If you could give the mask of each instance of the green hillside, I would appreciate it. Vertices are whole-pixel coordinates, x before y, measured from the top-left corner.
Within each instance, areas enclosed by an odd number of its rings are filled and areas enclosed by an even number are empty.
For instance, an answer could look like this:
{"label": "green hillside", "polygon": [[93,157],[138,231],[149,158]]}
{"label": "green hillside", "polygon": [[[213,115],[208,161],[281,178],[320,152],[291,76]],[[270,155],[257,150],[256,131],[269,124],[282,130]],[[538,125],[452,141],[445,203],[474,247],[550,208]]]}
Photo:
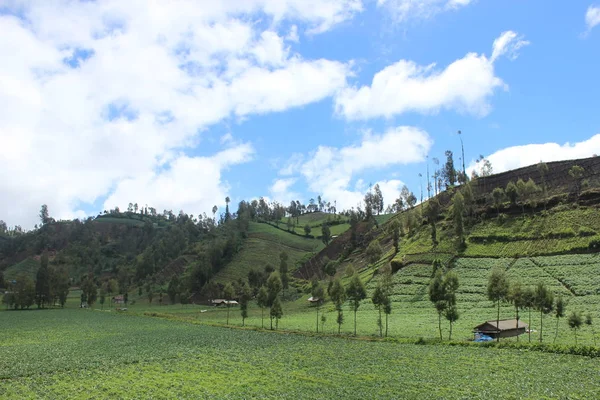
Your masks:
{"label": "green hillside", "polygon": [[278,269],[279,255],[284,250],[289,256],[288,264],[291,273],[297,268],[299,262],[322,249],[324,245],[321,240],[295,235],[264,223],[251,222],[249,226],[248,237],[243,243],[242,248],[222,270],[215,275],[215,281],[223,283],[240,279],[246,279],[251,269],[262,270],[268,263]]}
{"label": "green hillside", "polygon": [[32,258],[28,258],[20,262],[11,266],[4,271],[4,276],[6,280],[11,280],[16,279],[19,274],[24,274],[34,279],[36,274],[39,267],[39,261],[35,260]]}

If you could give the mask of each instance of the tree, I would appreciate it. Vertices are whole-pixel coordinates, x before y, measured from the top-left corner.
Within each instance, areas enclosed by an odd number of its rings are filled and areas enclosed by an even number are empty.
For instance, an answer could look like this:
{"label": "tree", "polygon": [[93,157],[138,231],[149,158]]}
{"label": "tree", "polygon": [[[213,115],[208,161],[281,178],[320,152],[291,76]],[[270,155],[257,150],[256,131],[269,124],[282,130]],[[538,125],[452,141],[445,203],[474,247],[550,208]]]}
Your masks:
{"label": "tree", "polygon": [[580,313],[579,312],[573,311],[569,317],[568,319],[568,323],[569,327],[574,331],[576,346],[577,344],[577,332],[580,328],[582,324],[582,318]]}
{"label": "tree", "polygon": [[382,256],[383,252],[378,240],[374,239],[369,245],[366,250],[366,254],[368,261],[372,264],[379,260]]}
{"label": "tree", "polygon": [[105,285],[102,285],[100,289],[99,296],[99,303],[101,304],[101,308],[103,311],[103,306],[105,302],[106,294]]}
{"label": "tree", "polygon": [[82,295],[84,295],[87,303],[90,309],[95,302],[97,298],[97,287],[93,279],[93,277],[90,273],[81,284]]}
{"label": "tree", "polygon": [[524,306],[528,311],[528,341],[531,342],[531,312],[533,308],[534,310],[535,304],[535,291],[530,287],[526,287],[523,292],[523,302]]}
{"label": "tree", "polygon": [[346,299],[346,292],[338,277],[332,283],[329,288],[328,293],[331,299],[334,303],[337,313],[338,335],[341,331],[341,326],[343,322],[343,313],[342,306]]}
{"label": "tree", "polygon": [[152,304],[153,297],[153,293],[151,290],[147,292],[147,296],[149,304]]}
{"label": "tree", "polygon": [[521,203],[522,211],[523,214],[525,214],[525,203],[527,198],[527,194],[528,190],[525,181],[524,181],[520,178],[517,180],[516,187],[519,199]]}
{"label": "tree", "polygon": [[265,287],[261,286],[258,292],[257,297],[257,304],[261,309],[261,328],[265,329],[264,328],[264,308],[267,307],[268,303],[268,293]]}
{"label": "tree", "polygon": [[464,208],[464,199],[463,195],[458,191],[454,196],[452,201],[453,217],[453,221],[456,235],[461,246],[464,244],[464,224],[463,220]]}
{"label": "tree", "polygon": [[500,214],[499,211],[500,207],[503,203],[505,194],[503,189],[499,187],[496,187],[492,192],[492,196],[494,204],[494,205],[496,207],[498,218]]}
{"label": "tree", "polygon": [[48,208],[49,207],[45,204],[44,203],[41,207],[39,215],[42,225],[44,225],[51,221],[50,220]]}
{"label": "tree", "polygon": [[[488,280],[487,293],[488,299],[496,303],[497,305],[497,327],[499,326],[500,314],[500,303],[508,300],[509,290],[509,282],[507,278],[504,270],[499,268],[495,268],[490,275]],[[498,342],[500,338],[498,334],[497,340]]]}
{"label": "tree", "polygon": [[11,302],[15,309],[27,309],[34,304],[35,298],[35,286],[33,280],[26,274],[23,273],[16,277],[16,283],[13,287],[13,294],[10,298],[10,302]]}
{"label": "tree", "polygon": [[452,151],[448,150],[445,153],[447,159],[442,172],[442,175],[445,181],[446,188],[453,187],[456,182],[456,171],[454,167],[453,156]]}
{"label": "tree", "polygon": [[323,223],[322,226],[321,230],[322,232],[322,240],[325,245],[329,245],[328,244],[331,240],[331,232],[329,227],[327,223]]}
{"label": "tree", "polygon": [[[512,303],[512,304],[515,309],[516,323],[516,327],[518,330],[519,322],[519,311],[526,307],[526,302],[525,293],[519,281],[513,282],[510,286],[508,296],[508,301]],[[517,341],[520,339],[517,335]]]}
{"label": "tree", "polygon": [[426,212],[427,217],[429,223],[431,227],[431,234],[432,242],[433,246],[437,246],[438,243],[437,238],[437,232],[436,223],[439,216],[440,206],[439,202],[436,197],[429,200],[427,205]]}
{"label": "tree", "polygon": [[232,302],[234,295],[235,297],[235,292],[231,284],[227,283],[224,288],[223,291],[224,297],[226,301],[227,313],[227,321],[226,323],[228,326],[229,322],[229,311],[231,304],[231,300]]}
{"label": "tree", "polygon": [[324,296],[324,289],[323,287],[316,277],[312,281],[311,293],[313,300],[316,300],[316,312],[317,316],[316,323],[316,331],[318,334],[319,328],[319,317],[320,305],[322,304]]}
{"label": "tree", "polygon": [[438,269],[435,274],[429,285],[429,299],[434,305],[438,314],[438,325],[440,340],[443,340],[441,326],[441,318],[447,307],[446,298],[445,288],[443,280],[443,271],[440,269]]}
{"label": "tree", "polygon": [[240,301],[240,306],[242,321],[242,326],[245,326],[245,320],[248,316],[248,304],[251,298],[251,293],[249,285],[248,285],[244,282],[242,283],[244,283],[241,288]]}
{"label": "tree", "polygon": [[507,185],[505,191],[506,196],[509,198],[510,202],[513,206],[517,204],[517,198],[519,197],[517,187],[514,182],[510,181]]}
{"label": "tree", "polygon": [[384,200],[379,184],[375,184],[374,189],[374,203],[373,205],[378,215],[383,211],[384,207]]}
{"label": "tree", "polygon": [[312,229],[311,228],[309,224],[307,223],[304,227],[305,236],[307,236],[307,238],[310,234]]}
{"label": "tree", "polygon": [[181,289],[181,285],[178,277],[177,274],[174,274],[171,279],[168,286],[167,291],[171,304],[175,304],[176,298],[179,293],[180,293]]}
{"label": "tree", "polygon": [[590,327],[592,331],[592,335],[594,344],[595,347],[596,345],[596,337],[593,325],[593,318],[591,314],[589,313],[587,313],[585,319],[585,324]]}
{"label": "tree", "polygon": [[279,256],[280,258],[280,266],[279,270],[281,279],[283,292],[283,296],[285,297],[285,290],[288,289],[289,285],[289,278],[287,261],[288,259],[288,254],[284,251],[282,251]]}
{"label": "tree", "polygon": [[451,340],[452,331],[453,323],[457,321],[459,317],[459,314],[456,305],[456,291],[458,290],[459,284],[458,275],[453,271],[451,270],[444,274],[443,285],[444,287],[443,291],[445,295],[445,299],[446,306],[444,312],[444,317],[448,320],[450,325],[449,334],[449,340]]}
{"label": "tree", "polygon": [[394,219],[391,226],[394,249],[394,254],[396,254],[399,252],[400,232],[400,224],[397,219]]}
{"label": "tree", "polygon": [[540,175],[541,184],[543,197],[546,198],[547,196],[547,191],[546,176],[549,170],[549,169],[546,163],[540,161],[537,166],[538,171]]}
{"label": "tree", "polygon": [[541,281],[536,287],[534,294],[534,298],[535,306],[536,310],[540,312],[540,344],[543,340],[543,315],[551,312],[553,307],[554,296],[546,287]]}
{"label": "tree", "polygon": [[379,315],[378,317],[377,324],[379,328],[380,332],[380,337],[383,337],[382,309],[385,305],[387,303],[388,299],[381,284],[378,284],[372,296],[372,300],[373,304],[377,307]]}
{"label": "tree", "polygon": [[556,320],[556,328],[554,340],[553,342],[555,343],[558,335],[559,325],[559,321],[561,317],[564,317],[565,313],[565,308],[566,306],[564,301],[563,300],[562,295],[559,295],[556,300],[556,303],[554,308]]}
{"label": "tree", "polygon": [[275,316],[272,311],[273,305],[276,299],[278,299],[283,286],[280,276],[278,272],[272,272],[267,281],[268,300],[267,305],[271,308],[270,317],[271,327],[271,331],[273,328],[273,319]]}
{"label": "tree", "polygon": [[36,301],[38,308],[42,308],[50,302],[50,273],[48,263],[49,262],[47,253],[44,252],[41,257],[40,262],[40,266],[37,272],[36,276],[35,291],[35,295]]}
{"label": "tree", "polygon": [[366,298],[367,295],[365,287],[358,274],[355,272],[348,287],[346,291],[346,295],[352,306],[354,313],[354,335],[356,336],[357,315],[357,311],[359,307],[362,300]]}
{"label": "tree", "polygon": [[456,322],[459,318],[459,314],[456,305],[452,305],[447,307],[444,313],[445,318],[449,321],[450,325],[449,336],[449,340],[451,340],[453,323]]}
{"label": "tree", "polygon": [[278,322],[281,318],[283,315],[282,305],[278,295],[276,296],[271,307],[270,312],[271,322],[274,318],[276,323],[275,329],[277,330],[278,326]]}
{"label": "tree", "polygon": [[569,174],[571,177],[573,179],[576,191],[576,195],[579,196],[581,188],[581,182],[585,172],[584,168],[578,165],[573,165],[569,170]]}

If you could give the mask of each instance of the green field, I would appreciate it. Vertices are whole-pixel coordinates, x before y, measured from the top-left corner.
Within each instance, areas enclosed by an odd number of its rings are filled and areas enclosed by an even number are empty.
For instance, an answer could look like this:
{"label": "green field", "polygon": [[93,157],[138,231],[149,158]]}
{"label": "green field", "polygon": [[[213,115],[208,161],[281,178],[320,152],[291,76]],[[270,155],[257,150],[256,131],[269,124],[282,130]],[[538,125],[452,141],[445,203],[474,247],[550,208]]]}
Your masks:
{"label": "green field", "polygon": [[[520,282],[525,286],[533,286],[538,282],[543,282],[555,295],[562,294],[567,303],[566,310],[567,316],[573,311],[579,311],[585,314],[590,313],[594,319],[594,328],[583,326],[578,333],[578,343],[590,345],[594,343],[593,331],[600,332],[600,255],[564,255],[514,259],[510,258],[461,258],[456,260],[453,267],[459,278],[460,285],[457,295],[458,309],[460,316],[453,329],[453,340],[471,340],[473,327],[485,321],[496,319],[496,309],[493,303],[487,299],[486,290],[489,273],[495,267],[506,268],[509,279]],[[393,275],[393,309],[389,322],[389,334],[394,337],[420,338],[432,339],[439,337],[436,312],[428,297],[428,286],[432,272],[431,264],[410,264]],[[307,303],[308,293],[296,301],[284,303],[284,316],[279,325],[281,329],[309,331],[315,330],[316,313],[314,308]],[[357,314],[357,329],[359,335],[374,336],[379,334],[377,323],[377,313],[369,297],[362,302]],[[197,308],[163,308],[163,312],[186,315],[190,319],[224,324],[226,320],[226,310],[212,307],[205,313],[199,314]],[[574,336],[567,323],[567,317],[559,320],[556,344],[574,344]],[[321,311],[326,315],[325,332],[337,334],[336,313],[331,302],[326,302]],[[557,326],[553,314],[544,316],[543,333],[545,342],[553,342]],[[378,278],[373,267],[360,270],[361,278],[366,284],[368,295],[372,294]],[[345,321],[342,327],[342,334],[350,334],[353,330],[353,314],[348,304],[344,306]],[[261,311],[252,304],[246,325],[261,327]],[[540,317],[535,310],[532,314],[532,341],[539,341]],[[510,304],[501,304],[501,318],[514,318],[514,310]],[[241,324],[238,308],[232,308],[230,318],[231,324]],[[447,322],[443,321],[442,327],[444,338],[448,339],[449,327]],[[528,323],[528,311],[521,311],[521,318]],[[528,340],[525,335],[520,340]]]}
{"label": "green field", "polygon": [[132,398],[313,398],[317,399],[346,398],[597,398],[600,394],[600,364],[584,357],[502,349],[370,342],[334,338],[238,330],[96,311],[67,309],[23,312],[3,312],[0,325],[0,397],[8,399],[57,398],[127,399]]}
{"label": "green field", "polygon": [[279,254],[284,250],[288,255],[288,265],[290,273],[298,267],[297,263],[302,260],[308,255],[320,251],[324,246],[321,240],[309,238],[292,234],[267,224],[250,222],[248,237],[244,242],[243,248],[235,255],[234,259],[218,272],[214,279],[218,282],[226,282],[233,281],[239,278],[246,279],[250,269],[263,270],[268,260],[274,267],[279,268]]}
{"label": "green field", "polygon": [[32,258],[28,258],[18,263],[13,265],[8,268],[4,271],[4,277],[8,280],[16,279],[19,274],[24,274],[34,279],[35,279],[36,274],[39,267],[39,261],[37,261]]}

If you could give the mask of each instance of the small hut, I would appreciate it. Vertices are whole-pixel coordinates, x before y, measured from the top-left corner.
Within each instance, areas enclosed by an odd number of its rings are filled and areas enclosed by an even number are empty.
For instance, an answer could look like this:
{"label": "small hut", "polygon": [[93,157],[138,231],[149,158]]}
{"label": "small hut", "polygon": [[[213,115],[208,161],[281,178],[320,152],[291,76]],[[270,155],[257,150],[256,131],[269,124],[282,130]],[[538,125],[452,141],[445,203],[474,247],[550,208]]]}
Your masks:
{"label": "small hut", "polygon": [[526,333],[528,326],[520,320],[512,319],[507,319],[498,321],[494,320],[485,322],[475,327],[473,331],[474,334],[483,334],[495,338],[499,338],[514,337]]}

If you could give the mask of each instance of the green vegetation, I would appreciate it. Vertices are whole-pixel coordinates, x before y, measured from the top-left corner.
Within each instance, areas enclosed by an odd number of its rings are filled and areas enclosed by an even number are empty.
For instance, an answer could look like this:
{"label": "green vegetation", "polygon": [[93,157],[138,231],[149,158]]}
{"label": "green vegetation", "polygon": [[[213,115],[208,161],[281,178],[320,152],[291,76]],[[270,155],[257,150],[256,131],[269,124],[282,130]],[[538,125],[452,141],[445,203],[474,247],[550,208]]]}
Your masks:
{"label": "green vegetation", "polygon": [[[474,398],[498,395],[497,388],[502,388],[501,397],[545,397],[594,398],[600,396],[600,385],[595,377],[600,373],[600,366],[585,357],[503,349],[382,343],[226,329],[158,319],[79,310],[58,310],[44,312],[6,313],[0,321],[3,334],[0,340],[0,397],[5,398],[79,398],[92,396],[99,399],[151,397],[162,398],[283,398],[394,398],[401,393],[403,397]],[[43,331],[44,335],[27,335],[33,325]],[[486,370],[473,379],[472,372],[481,370],[483,364]]]}

